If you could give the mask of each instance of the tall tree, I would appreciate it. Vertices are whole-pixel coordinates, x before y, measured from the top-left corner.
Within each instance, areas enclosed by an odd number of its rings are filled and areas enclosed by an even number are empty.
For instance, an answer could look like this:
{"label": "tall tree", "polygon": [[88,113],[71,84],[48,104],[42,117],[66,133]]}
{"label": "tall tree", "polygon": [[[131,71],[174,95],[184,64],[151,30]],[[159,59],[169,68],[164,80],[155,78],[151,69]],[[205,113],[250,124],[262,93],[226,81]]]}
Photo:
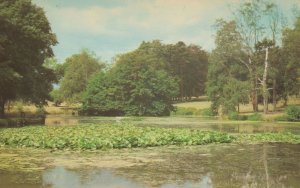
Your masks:
{"label": "tall tree", "polygon": [[112,115],[118,115],[122,114],[131,115],[136,115],[140,116],[145,115],[158,116],[165,115],[169,115],[173,109],[172,102],[172,98],[176,96],[178,87],[176,80],[166,71],[164,69],[166,63],[157,53],[155,48],[148,48],[149,43],[142,43],[140,47],[136,50],[119,56],[115,65],[106,73],[99,73],[90,81],[85,97],[84,104],[82,108],[83,113],[91,114]]}
{"label": "tall tree", "polygon": [[[251,97],[254,111],[258,111],[257,97],[258,81],[259,75],[256,73],[263,67],[267,67],[265,74],[266,80],[268,76],[267,73],[270,66],[266,66],[268,61],[255,62],[255,55],[256,45],[260,42],[265,38],[272,39],[274,44],[280,41],[281,30],[285,25],[285,19],[282,12],[278,6],[273,1],[265,0],[252,0],[250,1],[246,1],[241,4],[235,12],[236,21],[238,26],[238,30],[241,34],[243,43],[245,47],[244,49],[248,56],[248,60],[243,62],[249,71],[251,79],[252,86]],[[261,84],[264,91],[264,97],[268,97],[267,96],[268,91],[264,90],[264,86],[267,84]],[[265,55],[268,54],[269,47],[265,47]],[[276,82],[274,81],[272,86],[276,87]],[[275,89],[273,93],[275,99],[276,97]],[[261,78],[262,81],[265,78]],[[266,109],[266,105],[268,104],[264,104]]]}
{"label": "tall tree", "polygon": [[6,102],[17,97],[34,103],[40,105],[50,96],[48,95],[52,88],[52,84],[55,80],[55,76],[52,70],[43,65],[46,58],[53,56],[53,53],[51,47],[57,43],[55,34],[52,31],[49,23],[42,8],[36,6],[29,0],[0,0],[0,116],[4,116],[4,107]]}
{"label": "tall tree", "polygon": [[67,58],[63,66],[63,70],[64,74],[63,78],[61,79],[59,91],[61,96],[63,100],[70,103],[74,103],[81,102],[83,92],[85,91],[89,80],[94,74],[98,72],[104,67],[104,63],[103,63],[92,53],[87,50],[82,50],[80,53],[72,55],[71,57]]}
{"label": "tall tree", "polygon": [[300,18],[299,16],[294,25],[294,28],[290,29],[286,29],[283,34],[283,50],[286,57],[287,58],[286,63],[284,78],[285,92],[284,97],[287,104],[288,95],[299,95],[300,91],[300,38]]}
{"label": "tall tree", "polygon": [[171,73],[175,77],[177,77],[179,84],[179,96],[178,96],[181,100],[185,99],[189,99],[193,96],[199,96],[204,94],[205,84],[207,76],[208,64],[208,57],[207,52],[202,49],[198,46],[192,44],[188,46],[184,42],[179,42],[174,45],[168,45],[164,46],[163,56],[166,61],[168,65],[167,71]]}
{"label": "tall tree", "polygon": [[216,114],[221,107],[222,113],[226,113],[230,111],[234,111],[238,109],[239,103],[243,103],[248,101],[248,93],[249,87],[248,78],[248,73],[239,62],[242,57],[246,55],[244,53],[242,50],[242,46],[240,33],[237,30],[236,24],[234,21],[228,22],[222,20],[218,20],[217,25],[218,29],[215,40],[216,48],[212,52],[209,59],[208,76],[208,80],[206,89],[209,97],[212,102],[211,108]]}

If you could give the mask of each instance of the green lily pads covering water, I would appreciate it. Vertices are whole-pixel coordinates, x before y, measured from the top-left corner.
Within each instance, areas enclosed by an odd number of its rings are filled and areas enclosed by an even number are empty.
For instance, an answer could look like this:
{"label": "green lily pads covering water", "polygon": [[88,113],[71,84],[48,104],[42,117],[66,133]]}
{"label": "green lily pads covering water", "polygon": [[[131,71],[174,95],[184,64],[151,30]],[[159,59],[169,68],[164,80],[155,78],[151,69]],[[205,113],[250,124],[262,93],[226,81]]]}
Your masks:
{"label": "green lily pads covering water", "polygon": [[83,125],[73,126],[61,126],[57,127],[49,126],[32,126],[20,128],[12,128],[0,129],[0,145],[23,147],[29,147],[55,149],[86,150],[90,150],[116,148],[151,147],[153,146],[176,145],[200,145],[212,143],[249,142],[247,143],[269,142],[300,143],[300,135],[296,135],[289,133],[268,133],[246,134],[232,134],[219,132],[195,130],[196,129],[180,128],[160,128],[138,127],[128,124],[108,124],[104,125],[88,124]]}
{"label": "green lily pads covering water", "polygon": [[20,128],[16,128],[0,129],[0,144],[4,145],[43,148],[56,149],[96,149],[119,148],[144,147],[168,145],[198,145],[212,143],[228,143],[233,141],[234,137],[226,133],[202,131],[198,130],[186,129],[148,128],[150,127],[137,127],[126,124],[116,125],[111,124],[107,125],[83,125],[68,127],[58,127],[44,126],[40,127],[36,126],[32,126]]}

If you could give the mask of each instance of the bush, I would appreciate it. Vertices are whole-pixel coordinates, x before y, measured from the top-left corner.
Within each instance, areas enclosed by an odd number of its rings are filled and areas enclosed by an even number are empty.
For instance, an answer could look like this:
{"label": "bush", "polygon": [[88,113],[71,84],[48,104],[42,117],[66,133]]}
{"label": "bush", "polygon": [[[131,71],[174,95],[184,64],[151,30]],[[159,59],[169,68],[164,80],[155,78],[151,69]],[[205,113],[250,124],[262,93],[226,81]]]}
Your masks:
{"label": "bush", "polygon": [[201,112],[201,115],[204,116],[214,116],[214,113],[211,108],[205,108],[207,109],[203,109]]}
{"label": "bush", "polygon": [[228,115],[229,120],[239,120],[239,117],[238,112],[230,112]]}
{"label": "bush", "polygon": [[262,119],[262,115],[258,113],[254,113],[254,114],[249,115],[247,119],[251,121],[261,121]]}
{"label": "bush", "polygon": [[172,111],[172,115],[184,115],[182,116],[189,115],[195,115],[195,114],[197,110],[198,109],[193,108],[189,108],[177,107],[173,113]]}
{"label": "bush", "polygon": [[283,116],[274,117],[276,118],[273,120],[278,121],[289,121],[289,117],[287,115],[283,115]]}
{"label": "bush", "polygon": [[248,117],[245,115],[239,115],[238,112],[230,112],[228,115],[228,119],[231,120],[247,120]]}
{"label": "bush", "polygon": [[289,121],[300,121],[300,106],[288,106],[286,110],[286,111],[288,118]]}

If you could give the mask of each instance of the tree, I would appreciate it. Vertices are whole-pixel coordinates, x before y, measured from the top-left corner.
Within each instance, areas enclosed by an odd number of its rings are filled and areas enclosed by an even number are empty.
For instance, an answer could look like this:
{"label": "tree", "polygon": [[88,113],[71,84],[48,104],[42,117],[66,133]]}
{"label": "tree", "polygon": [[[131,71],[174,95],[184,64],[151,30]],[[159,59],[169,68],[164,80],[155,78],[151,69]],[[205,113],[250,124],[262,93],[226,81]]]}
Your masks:
{"label": "tree", "polygon": [[249,76],[248,71],[244,69],[243,64],[239,63],[240,59],[245,55],[242,49],[241,37],[239,32],[237,30],[236,24],[234,21],[228,22],[222,20],[217,21],[217,27],[219,28],[217,32],[215,41],[216,47],[212,52],[209,58],[208,75],[207,87],[206,88],[208,96],[212,102],[211,108],[216,114],[221,106],[222,113],[227,113],[231,111],[236,111],[236,107],[239,107],[239,103],[244,103],[248,101],[249,86],[248,77]]}
{"label": "tree", "polygon": [[283,34],[283,50],[285,55],[286,53],[286,63],[284,77],[284,92],[285,90],[284,97],[286,102],[284,103],[287,103],[287,96],[290,95],[299,95],[300,91],[300,38],[300,18],[299,16],[295,23],[293,29],[286,29]]}
{"label": "tree", "polygon": [[62,65],[64,75],[62,79],[61,79],[59,91],[61,96],[64,101],[71,103],[81,102],[83,92],[85,91],[89,80],[94,74],[100,71],[104,67],[104,63],[103,63],[93,54],[87,50],[82,50],[80,53],[72,55],[71,57],[67,58],[63,66]]}
{"label": "tree", "polygon": [[[267,0],[250,0],[242,3],[239,8],[235,12],[236,20],[239,32],[241,33],[244,50],[248,56],[248,60],[241,61],[246,67],[249,71],[250,78],[251,82],[251,96],[253,108],[254,112],[258,110],[257,96],[258,82],[258,73],[260,68],[263,67],[264,71],[261,87],[264,99],[264,111],[266,114],[267,104],[267,94],[265,81],[267,81],[269,65],[267,60],[270,54],[268,53],[269,47],[265,48],[266,55],[263,62],[254,62],[255,54],[255,50],[258,43],[263,41],[263,39],[267,38],[271,38],[274,44],[281,39],[279,38],[281,29],[285,26],[284,18],[282,13],[277,5],[271,1]],[[276,87],[276,83],[277,82],[273,81],[273,86]],[[275,99],[276,97],[275,89],[273,93]]]}
{"label": "tree", "polygon": [[49,23],[42,8],[38,7],[27,0],[0,0],[0,82],[0,116],[4,116],[4,107],[7,101],[19,98],[32,102],[38,105],[42,105],[49,96],[49,93],[55,80],[55,76],[52,70],[44,66],[43,65],[46,58],[53,56],[53,53],[51,47],[57,43],[55,34],[52,31]]}
{"label": "tree", "polygon": [[207,53],[198,46],[192,44],[188,46],[184,42],[179,42],[174,45],[166,45],[163,54],[164,60],[166,61],[168,66],[166,70],[172,75],[178,79],[179,85],[179,94],[178,98],[181,100],[186,99],[191,99],[192,96],[199,96],[204,94],[206,78],[207,78],[208,62],[208,57]]}
{"label": "tree", "polygon": [[143,43],[137,50],[119,56],[114,66],[106,73],[99,73],[90,82],[86,93],[82,110],[82,113],[106,115],[123,115],[121,114],[143,116],[145,115],[154,116],[169,115],[173,109],[172,102],[172,98],[176,97],[178,89],[177,81],[168,72],[164,70],[166,63],[156,52],[157,49],[153,48],[145,48],[149,44]]}

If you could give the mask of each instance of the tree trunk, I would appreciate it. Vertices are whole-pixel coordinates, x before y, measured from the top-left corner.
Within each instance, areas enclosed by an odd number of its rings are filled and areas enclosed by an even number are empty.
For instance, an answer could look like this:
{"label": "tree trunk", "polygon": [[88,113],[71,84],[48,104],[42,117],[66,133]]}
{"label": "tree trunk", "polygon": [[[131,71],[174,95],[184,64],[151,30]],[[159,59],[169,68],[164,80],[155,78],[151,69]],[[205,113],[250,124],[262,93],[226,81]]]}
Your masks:
{"label": "tree trunk", "polygon": [[251,97],[252,107],[254,112],[257,112],[258,110],[257,91],[256,87],[257,89],[257,79],[256,75],[253,79],[252,77],[252,86]]}
{"label": "tree trunk", "polygon": [[0,97],[0,118],[3,117],[4,117],[5,113],[5,101],[3,97],[1,95]]}
{"label": "tree trunk", "polygon": [[253,68],[251,67],[252,63],[252,61],[250,57],[248,59],[248,65],[245,63],[249,71],[250,78],[251,82],[251,91],[250,95],[253,109],[254,112],[257,112],[258,111],[257,94],[257,75],[255,74],[253,74]]}
{"label": "tree trunk", "polygon": [[277,105],[276,97],[277,93],[276,95],[276,79],[274,79],[273,82],[273,112],[277,111],[276,110],[276,103]]}
{"label": "tree trunk", "polygon": [[265,64],[263,76],[262,85],[263,98],[264,110],[264,114],[266,114],[268,110],[267,106],[268,104],[268,95],[267,80],[268,63],[268,46],[266,49],[265,61],[264,65]]}

